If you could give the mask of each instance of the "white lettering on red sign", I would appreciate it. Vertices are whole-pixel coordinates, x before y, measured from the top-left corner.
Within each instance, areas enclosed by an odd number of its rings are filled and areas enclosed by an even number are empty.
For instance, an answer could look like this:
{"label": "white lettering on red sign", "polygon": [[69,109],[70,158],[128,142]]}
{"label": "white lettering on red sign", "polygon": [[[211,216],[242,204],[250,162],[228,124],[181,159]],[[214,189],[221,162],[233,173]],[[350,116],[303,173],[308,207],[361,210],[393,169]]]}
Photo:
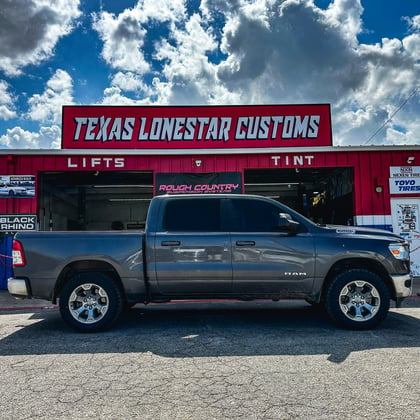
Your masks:
{"label": "white lettering on red sign", "polygon": [[73,136],[73,141],[105,142],[112,141],[131,141],[136,127],[138,131],[137,140],[141,142],[148,141],[154,142],[190,141],[219,141],[226,142],[231,139],[236,140],[266,140],[280,138],[285,140],[292,139],[317,139],[321,115],[308,115],[302,116],[294,115],[292,116],[260,116],[238,117],[235,129],[231,133],[232,117],[156,117],[149,119],[143,116],[137,120],[132,117],[123,118],[119,117],[114,118],[102,116],[98,117],[75,117],[74,121],[76,124]]}
{"label": "white lettering on red sign", "polygon": [[285,166],[311,166],[313,163],[314,156],[312,155],[298,155],[290,156],[286,155],[284,156],[271,156],[271,158],[274,164],[274,166],[279,166],[283,161]]}
{"label": "white lettering on red sign", "polygon": [[125,168],[125,158],[103,157],[80,157],[82,158],[76,157],[67,157],[67,167],[70,168],[96,169],[107,168],[105,169],[120,168]]}

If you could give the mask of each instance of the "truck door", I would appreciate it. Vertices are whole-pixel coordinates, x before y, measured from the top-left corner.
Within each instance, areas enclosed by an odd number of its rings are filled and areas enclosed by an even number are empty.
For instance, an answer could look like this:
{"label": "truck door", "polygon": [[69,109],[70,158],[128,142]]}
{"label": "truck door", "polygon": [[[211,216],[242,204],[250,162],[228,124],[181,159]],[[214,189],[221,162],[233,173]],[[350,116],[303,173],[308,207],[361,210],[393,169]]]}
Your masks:
{"label": "truck door", "polygon": [[233,215],[231,236],[232,242],[233,288],[233,294],[266,295],[279,295],[279,297],[306,293],[312,289],[315,263],[313,237],[303,229],[300,233],[292,235],[278,231],[279,219],[282,210],[274,204],[263,200],[240,198],[230,200],[231,210],[229,214]]}
{"label": "truck door", "polygon": [[230,233],[222,230],[222,218],[221,199],[198,196],[197,198],[168,200],[164,209],[162,232],[157,232],[155,238],[155,259],[156,275],[159,291],[164,294],[177,295],[206,295],[211,296],[230,293],[232,285],[232,268],[230,238]]}

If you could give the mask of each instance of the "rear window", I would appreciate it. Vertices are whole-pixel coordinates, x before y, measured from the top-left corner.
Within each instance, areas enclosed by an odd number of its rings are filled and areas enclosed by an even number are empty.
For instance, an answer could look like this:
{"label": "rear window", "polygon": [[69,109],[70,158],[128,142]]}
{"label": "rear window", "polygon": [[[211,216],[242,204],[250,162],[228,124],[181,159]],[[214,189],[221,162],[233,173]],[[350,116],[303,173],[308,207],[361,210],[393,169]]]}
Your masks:
{"label": "rear window", "polygon": [[165,208],[165,214],[163,220],[163,229],[167,231],[172,231],[195,232],[199,231],[206,232],[216,232],[221,231],[220,199],[200,199],[191,199],[169,200]]}

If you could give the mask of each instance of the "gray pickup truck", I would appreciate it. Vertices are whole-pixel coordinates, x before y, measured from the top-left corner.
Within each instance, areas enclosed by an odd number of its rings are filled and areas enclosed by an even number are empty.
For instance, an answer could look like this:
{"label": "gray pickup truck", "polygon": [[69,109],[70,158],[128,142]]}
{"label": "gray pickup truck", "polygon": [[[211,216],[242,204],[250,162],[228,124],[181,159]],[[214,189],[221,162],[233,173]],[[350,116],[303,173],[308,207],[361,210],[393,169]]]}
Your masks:
{"label": "gray pickup truck", "polygon": [[18,298],[38,298],[58,302],[61,315],[70,326],[81,332],[96,332],[110,327],[117,319],[123,309],[137,303],[163,302],[187,299],[236,299],[241,300],[264,299],[303,299],[315,305],[323,305],[331,319],[342,327],[359,330],[373,328],[385,318],[392,298],[398,303],[411,294],[412,280],[410,273],[409,248],[402,238],[386,231],[366,229],[349,226],[320,226],[280,203],[265,197],[246,195],[178,195],[153,197],[148,212],[145,231],[69,232],[24,232],[16,234],[13,247],[14,276],[7,281],[10,294]]}

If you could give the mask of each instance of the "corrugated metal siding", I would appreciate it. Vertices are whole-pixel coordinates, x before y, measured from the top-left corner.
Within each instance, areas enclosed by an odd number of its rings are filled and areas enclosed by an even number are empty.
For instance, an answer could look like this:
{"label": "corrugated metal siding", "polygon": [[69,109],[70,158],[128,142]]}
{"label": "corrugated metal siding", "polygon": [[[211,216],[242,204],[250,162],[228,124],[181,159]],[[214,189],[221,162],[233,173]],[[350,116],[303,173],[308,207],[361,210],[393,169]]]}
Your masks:
{"label": "corrugated metal siding", "polygon": [[[291,152],[255,153],[229,154],[203,154],[173,155],[141,155],[117,153],[104,155],[80,154],[46,154],[6,154],[0,155],[0,175],[37,175],[44,171],[117,171],[189,172],[196,173],[235,171],[242,172],[246,169],[264,169],[338,167],[352,167],[354,171],[354,208],[355,216],[364,215],[389,215],[391,211],[388,179],[390,166],[407,166],[407,157],[414,156],[415,160],[411,165],[420,165],[420,151],[412,150],[400,150],[396,146],[395,150],[343,151],[308,151],[300,150]],[[27,198],[0,199],[0,214],[37,213],[37,199]],[[124,158],[125,164],[123,168],[114,168],[114,158]],[[378,185],[384,190],[379,193],[374,190]],[[96,166],[92,168],[92,159],[96,159]],[[419,194],[409,194],[408,196],[419,196]],[[397,197],[403,198],[404,194]]]}

